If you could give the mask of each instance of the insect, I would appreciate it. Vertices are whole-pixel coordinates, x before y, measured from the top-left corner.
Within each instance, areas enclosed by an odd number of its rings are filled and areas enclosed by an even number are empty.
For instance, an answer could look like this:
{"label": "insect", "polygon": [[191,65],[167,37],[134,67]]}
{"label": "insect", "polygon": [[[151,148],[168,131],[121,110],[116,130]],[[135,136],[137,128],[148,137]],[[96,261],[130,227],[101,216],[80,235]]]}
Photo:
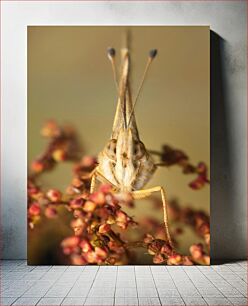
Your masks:
{"label": "insect", "polygon": [[148,70],[157,53],[156,48],[150,51],[145,71],[133,103],[130,88],[130,51],[126,48],[121,49],[121,70],[119,80],[117,78],[115,63],[115,49],[109,47],[108,52],[108,56],[111,62],[118,95],[118,100],[111,136],[105,147],[98,155],[98,165],[94,170],[92,174],[90,192],[94,191],[96,180],[106,183],[111,185],[116,192],[131,192],[134,199],[140,199],[148,197],[156,192],[160,192],[163,206],[165,232],[167,237],[168,243],[172,246],[168,225],[167,207],[166,196],[163,187],[159,186],[147,189],[142,189],[151,178],[158,167],[155,163],[151,155],[147,150],[139,137],[134,111],[139,96]]}

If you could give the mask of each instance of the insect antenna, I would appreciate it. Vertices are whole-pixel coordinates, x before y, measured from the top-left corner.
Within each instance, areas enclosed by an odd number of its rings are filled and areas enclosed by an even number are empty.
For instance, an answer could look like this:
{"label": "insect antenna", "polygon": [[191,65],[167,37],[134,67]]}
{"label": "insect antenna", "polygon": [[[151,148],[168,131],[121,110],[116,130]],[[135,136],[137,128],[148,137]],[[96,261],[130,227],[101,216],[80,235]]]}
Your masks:
{"label": "insect antenna", "polygon": [[114,48],[108,48],[107,53],[109,59],[111,63],[113,74],[114,80],[116,87],[118,93],[119,88],[118,81],[117,77],[116,68],[115,58],[116,52]]}
{"label": "insect antenna", "polygon": [[146,77],[150,66],[153,60],[156,56],[157,55],[157,51],[156,49],[152,49],[151,51],[150,49],[149,55],[145,69],[145,70],[142,77],[138,90],[136,96],[134,100],[133,106],[131,111],[128,123],[128,127],[130,125],[131,119],[134,113],[135,107],[141,92]]}

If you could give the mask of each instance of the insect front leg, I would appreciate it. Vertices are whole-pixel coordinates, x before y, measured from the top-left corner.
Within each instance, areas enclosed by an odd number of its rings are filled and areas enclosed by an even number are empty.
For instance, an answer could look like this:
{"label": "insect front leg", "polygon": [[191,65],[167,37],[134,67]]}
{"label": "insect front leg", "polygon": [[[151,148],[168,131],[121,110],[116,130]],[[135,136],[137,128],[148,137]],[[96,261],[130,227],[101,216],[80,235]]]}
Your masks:
{"label": "insect front leg", "polygon": [[102,182],[108,184],[115,188],[116,188],[101,172],[100,173],[96,167],[94,174],[93,172],[93,174],[91,178],[90,191],[90,193],[93,193],[95,188],[97,178],[100,182]]}
{"label": "insect front leg", "polygon": [[93,193],[95,188],[96,180],[96,172],[95,170],[91,178],[90,189],[90,193]]}
{"label": "insect front leg", "polygon": [[156,192],[160,192],[161,194],[162,201],[163,205],[164,221],[166,235],[170,246],[173,248],[173,247],[170,234],[169,231],[168,221],[167,204],[166,196],[163,187],[159,186],[157,186],[152,188],[141,190],[133,191],[132,194],[134,199],[140,199],[148,197],[153,193]]}

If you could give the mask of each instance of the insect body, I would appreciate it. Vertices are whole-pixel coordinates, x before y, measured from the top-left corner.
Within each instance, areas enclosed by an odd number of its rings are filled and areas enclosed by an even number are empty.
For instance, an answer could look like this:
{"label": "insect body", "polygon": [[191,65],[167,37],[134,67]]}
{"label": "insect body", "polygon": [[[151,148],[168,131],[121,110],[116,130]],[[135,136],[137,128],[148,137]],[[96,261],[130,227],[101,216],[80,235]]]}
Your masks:
{"label": "insect body", "polygon": [[168,241],[172,246],[168,227],[167,206],[164,189],[160,186],[155,187],[148,189],[142,189],[151,178],[157,168],[150,154],[146,149],[144,145],[140,140],[134,113],[135,106],[145,78],[148,69],[157,52],[155,49],[150,51],[148,60],[144,75],[136,97],[133,103],[129,85],[130,57],[128,49],[122,49],[122,62],[119,83],[116,76],[115,63],[115,49],[108,49],[108,55],[112,64],[118,95],[117,107],[111,136],[105,147],[98,155],[98,165],[92,174],[91,187],[91,193],[94,189],[96,179],[112,185],[115,191],[120,192],[131,192],[134,199],[139,199],[147,197],[156,192],[160,192],[162,198],[164,213],[164,218],[165,230]]}

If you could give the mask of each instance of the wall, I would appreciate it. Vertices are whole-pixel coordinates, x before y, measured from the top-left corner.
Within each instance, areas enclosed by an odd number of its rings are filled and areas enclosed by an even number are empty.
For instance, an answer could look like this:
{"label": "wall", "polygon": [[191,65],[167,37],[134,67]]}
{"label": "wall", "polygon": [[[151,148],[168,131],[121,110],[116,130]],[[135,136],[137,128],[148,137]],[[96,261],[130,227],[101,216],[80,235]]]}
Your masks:
{"label": "wall", "polygon": [[26,177],[27,117],[26,106],[27,96],[26,92],[27,84],[27,25],[88,25],[95,24],[114,25],[143,25],[147,24],[160,25],[210,25],[211,31],[211,164],[211,231],[212,237],[211,248],[212,258],[219,259],[246,258],[246,252],[246,147],[246,83],[246,1],[240,1],[186,1],[175,1],[119,3],[113,2],[96,2],[92,3],[80,1],[61,2],[6,1],[2,3],[2,51],[1,55],[2,73],[2,163],[1,171],[2,185],[1,217],[3,252],[3,258],[15,259],[26,257]]}

